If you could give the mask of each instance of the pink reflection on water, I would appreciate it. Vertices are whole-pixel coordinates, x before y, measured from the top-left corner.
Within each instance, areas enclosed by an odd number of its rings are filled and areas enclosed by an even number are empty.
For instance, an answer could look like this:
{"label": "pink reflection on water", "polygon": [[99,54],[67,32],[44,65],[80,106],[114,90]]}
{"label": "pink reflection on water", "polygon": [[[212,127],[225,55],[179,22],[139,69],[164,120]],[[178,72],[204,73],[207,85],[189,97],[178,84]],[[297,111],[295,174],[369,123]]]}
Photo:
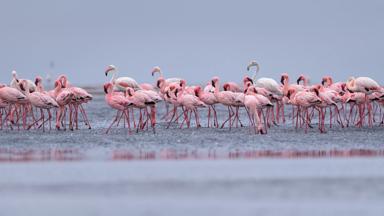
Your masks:
{"label": "pink reflection on water", "polygon": [[350,157],[384,157],[384,150],[357,149],[345,150],[311,150],[307,151],[285,150],[281,151],[267,150],[249,150],[243,151],[239,150],[225,151],[208,150],[204,151],[200,150],[185,150],[165,149],[158,152],[153,151],[145,152],[142,151],[136,152],[129,150],[115,150],[112,154],[112,160],[200,160],[209,159],[213,160],[220,159],[247,159],[270,158],[317,158]]}
{"label": "pink reflection on water", "polygon": [[177,149],[169,148],[158,150],[135,150],[123,149],[107,150],[105,155],[100,157],[100,155],[93,155],[92,151],[88,152],[86,150],[70,149],[48,149],[44,150],[9,148],[0,148],[0,162],[22,162],[45,161],[72,161],[96,159],[101,160],[133,161],[134,160],[206,160],[229,159],[248,159],[271,158],[325,158],[342,157],[346,158],[353,157],[384,157],[384,150],[359,149],[341,150],[309,150],[305,151],[291,150],[283,150],[279,151],[273,150],[247,150],[207,149]]}
{"label": "pink reflection on water", "polygon": [[26,149],[3,148],[0,148],[0,162],[20,162],[43,161],[65,161],[82,160],[83,156],[78,150],[72,149],[48,149],[44,150]]}

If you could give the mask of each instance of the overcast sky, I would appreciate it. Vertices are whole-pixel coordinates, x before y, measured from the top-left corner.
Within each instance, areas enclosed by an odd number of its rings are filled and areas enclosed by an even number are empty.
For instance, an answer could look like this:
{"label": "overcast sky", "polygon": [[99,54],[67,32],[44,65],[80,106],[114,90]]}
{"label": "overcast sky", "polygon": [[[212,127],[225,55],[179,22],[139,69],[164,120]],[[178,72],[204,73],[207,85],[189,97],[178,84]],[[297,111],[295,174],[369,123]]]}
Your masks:
{"label": "overcast sky", "polygon": [[323,75],[333,75],[336,80],[344,80],[351,76],[369,76],[384,84],[384,0],[359,1],[321,0],[315,1],[305,0],[275,1],[271,0],[259,1],[209,1],[204,0],[174,1],[165,0],[151,1],[117,1],[67,0],[63,1],[43,0],[24,1],[12,0],[0,0],[0,83],[10,83],[11,70],[15,69],[20,77],[32,79],[37,75],[45,76],[49,70],[50,61],[54,61],[54,76],[65,72],[73,83],[82,84],[101,84],[107,80],[103,73],[107,64],[114,64],[120,69],[120,76],[130,76],[141,82],[155,82],[150,75],[151,68],[157,65],[162,68],[166,77],[182,77],[193,83],[204,83],[216,74],[224,81],[230,80],[240,82],[246,73],[246,64],[254,58],[261,64],[260,76],[271,77],[278,80],[281,73],[288,72],[295,80],[299,74],[307,74],[313,82],[318,82]]}

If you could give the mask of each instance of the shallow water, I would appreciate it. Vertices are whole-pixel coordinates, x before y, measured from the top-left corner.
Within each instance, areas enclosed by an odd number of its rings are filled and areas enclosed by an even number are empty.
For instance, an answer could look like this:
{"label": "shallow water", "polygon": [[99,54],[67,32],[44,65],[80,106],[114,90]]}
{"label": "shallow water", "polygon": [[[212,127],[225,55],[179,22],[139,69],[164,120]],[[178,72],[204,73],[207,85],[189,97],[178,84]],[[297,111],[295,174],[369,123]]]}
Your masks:
{"label": "shallow water", "polygon": [[[40,130],[20,131],[7,129],[0,132],[0,215],[103,215],[107,214],[132,215],[194,215],[199,214],[210,215],[214,214],[227,215],[362,215],[380,215],[384,213],[382,202],[384,198],[384,134],[384,127],[364,128],[341,128],[337,125],[324,134],[318,132],[316,125],[306,133],[300,129],[296,131],[287,115],[287,123],[270,129],[267,135],[253,135],[248,128],[218,129],[207,128],[179,129],[177,125],[172,125],[170,129],[166,129],[166,123],[160,121],[154,134],[151,130],[129,133],[123,127],[115,128],[106,136],[105,130],[115,114],[106,106],[102,97],[98,96],[87,107],[93,129],[88,131],[82,123],[79,131],[49,131],[44,133]],[[219,107],[219,122],[225,118],[225,108]],[[202,110],[202,126],[206,125],[205,118],[206,112]],[[242,122],[248,124],[245,112],[242,110]],[[163,104],[159,104],[159,117],[164,111]]]}

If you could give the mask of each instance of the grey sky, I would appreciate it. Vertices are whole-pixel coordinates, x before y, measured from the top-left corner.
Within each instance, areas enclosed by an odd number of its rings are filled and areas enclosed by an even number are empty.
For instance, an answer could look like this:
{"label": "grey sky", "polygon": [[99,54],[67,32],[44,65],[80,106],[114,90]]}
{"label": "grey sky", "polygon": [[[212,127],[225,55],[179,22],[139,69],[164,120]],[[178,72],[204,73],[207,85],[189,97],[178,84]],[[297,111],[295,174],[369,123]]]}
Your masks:
{"label": "grey sky", "polygon": [[40,0],[28,1],[2,0],[0,4],[0,82],[9,83],[12,69],[17,70],[20,77],[33,78],[37,74],[44,76],[52,59],[55,63],[55,75],[65,72],[74,83],[83,84],[99,84],[107,80],[103,74],[104,68],[109,64],[114,64],[120,69],[120,75],[132,76],[140,82],[154,82],[150,74],[151,67],[158,65],[162,68],[166,77],[182,77],[193,83],[206,81],[216,74],[224,80],[231,80],[239,82],[246,73],[246,66],[250,59],[256,59],[261,65],[260,75],[277,79],[281,73],[287,72],[295,79],[301,73],[308,75],[314,83],[324,75],[332,74],[336,80],[345,80],[349,76],[369,76],[384,84],[384,63],[383,59],[384,41],[384,1],[342,1],[338,0],[306,1],[211,1],[196,0],[192,1],[105,1],[101,2],[69,0],[64,1]]}

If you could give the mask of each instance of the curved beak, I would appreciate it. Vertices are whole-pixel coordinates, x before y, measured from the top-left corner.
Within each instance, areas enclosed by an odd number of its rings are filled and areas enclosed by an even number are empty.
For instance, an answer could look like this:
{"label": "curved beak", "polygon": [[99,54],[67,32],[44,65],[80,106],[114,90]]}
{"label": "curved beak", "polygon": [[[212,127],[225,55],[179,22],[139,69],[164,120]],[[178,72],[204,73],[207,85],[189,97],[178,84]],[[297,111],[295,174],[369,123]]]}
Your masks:
{"label": "curved beak", "polygon": [[247,77],[247,80],[253,84],[254,84],[253,81],[254,80],[249,77]]}
{"label": "curved beak", "polygon": [[39,82],[39,79],[37,77],[35,80],[35,85],[37,86]]}
{"label": "curved beak", "polygon": [[214,87],[215,87],[215,83],[212,79],[211,81],[211,85]]}
{"label": "curved beak", "polygon": [[284,76],[281,76],[281,81],[280,79],[281,84],[285,85],[284,84],[284,80],[285,80]]}
{"label": "curved beak", "polygon": [[108,94],[108,88],[105,84],[104,86],[104,90],[105,94]]}
{"label": "curved beak", "polygon": [[19,83],[19,86],[22,91],[26,91],[23,84],[21,83]]}
{"label": "curved beak", "polygon": [[324,78],[321,83],[324,87],[325,82]]}
{"label": "curved beak", "polygon": [[297,79],[297,83],[299,86],[300,81],[304,80],[303,79],[303,77],[301,76]]}

